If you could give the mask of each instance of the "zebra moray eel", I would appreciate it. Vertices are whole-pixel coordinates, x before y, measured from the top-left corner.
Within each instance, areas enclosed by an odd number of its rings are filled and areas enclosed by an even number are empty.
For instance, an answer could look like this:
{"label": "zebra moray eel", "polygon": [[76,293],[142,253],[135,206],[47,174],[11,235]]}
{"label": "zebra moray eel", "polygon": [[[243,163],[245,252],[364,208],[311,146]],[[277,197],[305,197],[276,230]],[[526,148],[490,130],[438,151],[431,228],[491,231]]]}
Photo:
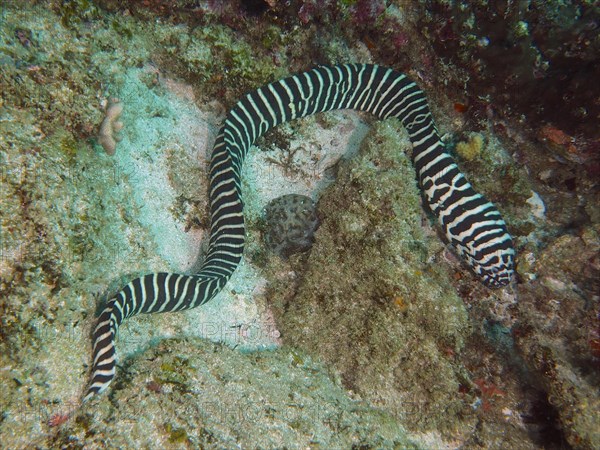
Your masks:
{"label": "zebra moray eel", "polygon": [[105,390],[114,378],[116,362],[115,339],[119,325],[126,319],[137,314],[180,311],[197,307],[211,300],[224,287],[241,260],[245,241],[241,176],[243,160],[254,141],[271,128],[284,122],[320,112],[338,109],[352,109],[369,112],[381,119],[397,117],[408,131],[413,147],[412,158],[426,202],[436,217],[448,240],[485,285],[493,289],[508,284],[513,273],[514,251],[512,241],[501,215],[493,205],[471,187],[441,142],[423,92],[406,76],[391,69],[368,64],[348,64],[332,66],[321,66],[273,83],[249,93],[233,107],[217,137],[210,163],[210,207],[211,221],[209,247],[205,260],[199,272],[193,275],[154,273],[135,279],[109,300],[99,319],[94,332],[92,377],[84,401]]}

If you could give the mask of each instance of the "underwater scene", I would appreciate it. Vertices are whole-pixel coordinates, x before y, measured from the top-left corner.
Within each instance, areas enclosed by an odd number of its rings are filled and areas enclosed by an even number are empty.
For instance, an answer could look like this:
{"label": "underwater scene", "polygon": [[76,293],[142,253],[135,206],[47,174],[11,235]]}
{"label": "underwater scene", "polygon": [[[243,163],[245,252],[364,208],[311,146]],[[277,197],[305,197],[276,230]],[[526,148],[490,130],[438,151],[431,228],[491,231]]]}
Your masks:
{"label": "underwater scene", "polygon": [[176,448],[180,449],[600,449],[600,4],[593,0],[49,0],[0,0],[0,449]]}

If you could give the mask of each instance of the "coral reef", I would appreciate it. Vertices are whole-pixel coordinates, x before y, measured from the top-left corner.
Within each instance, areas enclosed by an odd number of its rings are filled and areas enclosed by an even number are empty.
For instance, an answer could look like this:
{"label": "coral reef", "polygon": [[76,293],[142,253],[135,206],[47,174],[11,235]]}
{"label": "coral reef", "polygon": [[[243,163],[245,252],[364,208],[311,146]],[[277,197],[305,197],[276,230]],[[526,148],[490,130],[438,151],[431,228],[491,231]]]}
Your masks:
{"label": "coral reef", "polygon": [[286,258],[295,253],[306,251],[311,247],[314,241],[314,234],[318,224],[315,205],[311,198],[303,195],[289,194],[273,199],[265,208],[265,228],[264,239],[267,246],[275,253]]}
{"label": "coral reef", "polygon": [[581,134],[597,138],[598,130],[593,124],[600,112],[597,105],[591,105],[587,100],[587,93],[597,91],[594,81],[600,74],[594,61],[600,48],[600,39],[597,32],[599,8],[596,2],[570,1],[496,2],[473,2],[468,5],[462,1],[433,0],[427,2],[428,13],[422,15],[422,24],[432,37],[431,44],[439,55],[447,57],[469,76],[468,91],[480,94],[484,92],[491,94],[494,108],[506,116],[523,113],[532,128],[536,129],[545,122],[551,123],[570,134]]}
{"label": "coral reef", "polygon": [[579,236],[564,235],[556,239],[538,255],[531,270],[537,274],[536,279],[522,283],[517,310],[519,323],[513,331],[517,348],[537,372],[544,374],[541,379],[544,388],[548,393],[548,402],[559,412],[558,419],[569,442],[576,447],[595,448],[600,444],[600,436],[598,432],[600,421],[600,395],[597,388],[599,380],[597,368],[600,357],[597,344],[598,340],[599,320],[597,304],[600,290],[600,267],[598,263],[600,252],[600,226],[584,228]]}
{"label": "coral reef", "polygon": [[[135,0],[26,1],[7,0],[0,9],[0,218],[0,366],[0,439],[6,447],[94,446],[104,440],[114,445],[223,447],[254,443],[248,435],[264,436],[265,448],[282,446],[365,447],[410,446],[399,423],[424,447],[599,448],[598,368],[600,341],[598,307],[600,195],[599,191],[598,88],[599,5],[588,0],[512,2],[440,0],[246,2]],[[513,288],[491,293],[477,284],[438,241],[422,212],[410,162],[400,151],[410,145],[390,123],[379,124],[366,140],[357,159],[334,164],[328,150],[358,140],[364,133],[353,128],[359,120],[342,115],[326,115],[292,124],[264,138],[263,145],[278,144],[249,165],[244,181],[250,232],[247,258],[221,300],[189,315],[142,319],[121,332],[120,350],[131,351],[122,362],[122,381],[112,395],[74,412],[87,375],[90,351],[89,335],[98,298],[135,274],[160,269],[189,270],[208,224],[206,206],[206,159],[224,111],[247,90],[316,64],[357,60],[389,65],[412,76],[426,90],[436,119],[450,146],[459,141],[474,145],[456,149],[457,160],[476,188],[496,203],[506,219],[518,249],[518,278]],[[260,245],[260,197],[251,192],[258,181],[286,194],[291,183],[318,184],[339,177],[318,205],[324,219],[311,252],[293,255],[286,261],[271,259]],[[112,159],[94,145],[106,113],[100,105],[111,92],[127,105],[127,132]],[[270,406],[238,429],[239,419],[223,406],[245,397]],[[206,337],[239,346],[235,351],[203,341],[154,341],[173,335]],[[238,349],[271,348],[281,341],[292,347],[265,354],[239,354]],[[273,175],[275,165],[288,171],[293,180]],[[308,406],[326,403],[325,412]],[[480,134],[484,147],[470,138]]]}

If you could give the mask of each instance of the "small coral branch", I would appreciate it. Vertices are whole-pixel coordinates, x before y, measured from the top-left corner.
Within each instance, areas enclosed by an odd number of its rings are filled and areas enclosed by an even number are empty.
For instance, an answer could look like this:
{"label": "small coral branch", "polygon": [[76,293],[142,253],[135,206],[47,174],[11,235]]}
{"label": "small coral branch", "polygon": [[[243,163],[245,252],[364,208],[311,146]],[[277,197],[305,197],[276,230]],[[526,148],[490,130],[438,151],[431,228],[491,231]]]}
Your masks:
{"label": "small coral branch", "polygon": [[56,427],[61,425],[65,423],[69,420],[71,414],[67,413],[57,413],[55,414],[54,414],[48,419],[47,424],[50,427]]}
{"label": "small coral branch", "polygon": [[114,155],[117,143],[122,139],[117,134],[123,127],[123,123],[119,119],[123,110],[123,106],[119,99],[115,98],[111,98],[107,104],[105,117],[101,124],[98,136],[98,141],[108,155]]}

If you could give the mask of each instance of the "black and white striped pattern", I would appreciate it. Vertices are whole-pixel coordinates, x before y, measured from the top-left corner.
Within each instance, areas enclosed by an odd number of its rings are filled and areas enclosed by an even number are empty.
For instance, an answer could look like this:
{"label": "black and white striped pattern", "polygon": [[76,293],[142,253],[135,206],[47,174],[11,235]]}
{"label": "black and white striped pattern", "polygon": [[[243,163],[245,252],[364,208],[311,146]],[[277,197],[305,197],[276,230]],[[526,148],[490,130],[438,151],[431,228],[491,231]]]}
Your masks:
{"label": "black and white striped pattern", "polygon": [[448,239],[487,287],[501,287],[509,282],[513,273],[514,252],[511,238],[497,209],[482,196],[474,191],[445,149],[437,132],[423,93],[415,84],[403,75],[390,69],[371,65],[352,64],[335,66],[322,66],[268,85],[246,95],[230,111],[216,140],[210,167],[211,232],[208,253],[199,273],[191,276],[166,273],[156,273],[133,280],[111,299],[102,313],[94,333],[92,381],[84,401],[107,388],[114,377],[116,360],[115,337],[122,320],[137,314],[186,310],[210,301],[225,285],[241,260],[244,246],[245,234],[240,176],[244,159],[253,142],[269,129],[283,122],[315,113],[337,109],[352,109],[370,112],[381,119],[397,117],[407,129],[414,148],[413,159],[425,198]]}

